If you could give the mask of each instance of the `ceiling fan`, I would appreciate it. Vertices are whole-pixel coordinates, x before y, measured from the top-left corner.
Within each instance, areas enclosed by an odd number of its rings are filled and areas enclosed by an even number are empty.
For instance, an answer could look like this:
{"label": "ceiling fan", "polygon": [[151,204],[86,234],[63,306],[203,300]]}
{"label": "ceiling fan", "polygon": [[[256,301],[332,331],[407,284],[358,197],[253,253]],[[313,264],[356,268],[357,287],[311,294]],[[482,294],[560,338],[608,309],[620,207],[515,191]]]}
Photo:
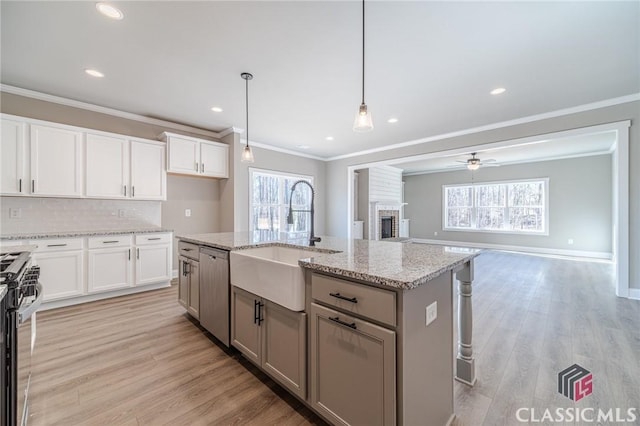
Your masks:
{"label": "ceiling fan", "polygon": [[476,157],[477,153],[473,152],[470,159],[464,160],[455,160],[459,163],[466,165],[467,169],[474,171],[480,168],[480,166],[491,167],[497,167],[501,165],[494,163],[497,161],[494,159],[490,159],[482,160]]}

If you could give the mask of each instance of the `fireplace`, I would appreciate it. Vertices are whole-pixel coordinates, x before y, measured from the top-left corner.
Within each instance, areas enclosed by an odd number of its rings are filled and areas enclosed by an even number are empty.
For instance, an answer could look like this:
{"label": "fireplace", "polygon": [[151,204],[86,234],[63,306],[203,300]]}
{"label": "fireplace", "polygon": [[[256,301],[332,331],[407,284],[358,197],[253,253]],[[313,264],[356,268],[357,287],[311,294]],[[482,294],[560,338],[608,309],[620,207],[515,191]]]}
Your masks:
{"label": "fireplace", "polygon": [[393,233],[394,228],[393,224],[394,220],[394,216],[381,216],[380,221],[381,219],[381,239],[389,238],[393,238],[394,236],[394,231]]}

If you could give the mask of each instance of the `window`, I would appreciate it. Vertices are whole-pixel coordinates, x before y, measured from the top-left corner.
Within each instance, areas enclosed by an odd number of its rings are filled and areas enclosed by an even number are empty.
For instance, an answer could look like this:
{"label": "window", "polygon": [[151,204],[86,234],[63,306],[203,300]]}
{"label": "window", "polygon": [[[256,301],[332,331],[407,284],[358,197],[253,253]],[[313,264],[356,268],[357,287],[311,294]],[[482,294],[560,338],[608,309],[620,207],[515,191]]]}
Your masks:
{"label": "window", "polygon": [[487,231],[494,232],[548,234],[548,179],[486,183],[475,185],[443,185],[443,221],[445,230]]}
{"label": "window", "polygon": [[[293,214],[294,222],[290,230],[287,224],[287,216],[289,208],[289,198],[293,184],[299,180],[304,180],[313,185],[313,178],[309,176],[294,175],[265,170],[250,169],[250,194],[249,229],[253,232],[255,237],[260,239],[271,238],[277,238],[281,232],[288,232],[291,237],[310,232],[310,214],[302,212]],[[309,210],[311,201],[311,190],[305,185],[298,185],[293,195],[292,209],[297,210]]]}

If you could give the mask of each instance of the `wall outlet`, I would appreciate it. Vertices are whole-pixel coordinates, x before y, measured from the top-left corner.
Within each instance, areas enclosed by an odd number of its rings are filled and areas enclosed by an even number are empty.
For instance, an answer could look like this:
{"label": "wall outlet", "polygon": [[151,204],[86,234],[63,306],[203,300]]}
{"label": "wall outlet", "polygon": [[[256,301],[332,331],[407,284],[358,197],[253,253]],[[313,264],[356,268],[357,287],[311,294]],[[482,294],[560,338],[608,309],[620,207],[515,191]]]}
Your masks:
{"label": "wall outlet", "polygon": [[574,240],[572,239],[568,239],[568,243],[569,245],[573,245],[574,244]]}
{"label": "wall outlet", "polygon": [[10,208],[10,218],[14,219],[19,218],[21,218],[21,209],[19,208]]}
{"label": "wall outlet", "polygon": [[118,212],[118,217],[122,218],[126,217],[126,210],[124,209],[119,209]]}
{"label": "wall outlet", "polygon": [[433,322],[437,317],[437,301],[434,301],[433,303],[426,307],[426,324],[427,326]]}
{"label": "wall outlet", "polygon": [[191,217],[191,209],[185,209],[185,217]]}
{"label": "wall outlet", "polygon": [[437,236],[438,234],[438,232],[436,231],[434,231],[434,236]]}

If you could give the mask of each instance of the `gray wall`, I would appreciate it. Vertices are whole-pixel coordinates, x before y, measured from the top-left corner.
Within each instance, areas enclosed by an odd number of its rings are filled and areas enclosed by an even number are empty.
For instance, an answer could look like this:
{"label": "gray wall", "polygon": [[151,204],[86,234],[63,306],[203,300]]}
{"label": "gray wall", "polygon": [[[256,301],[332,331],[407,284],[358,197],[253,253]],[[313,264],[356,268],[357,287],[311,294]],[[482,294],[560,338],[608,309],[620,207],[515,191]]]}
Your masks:
{"label": "gray wall", "polygon": [[[640,120],[640,101],[635,101],[613,106],[517,125],[450,138],[356,157],[332,161],[327,164],[326,177],[326,186],[332,190],[327,201],[327,234],[337,236],[346,236],[348,221],[347,211],[348,201],[347,186],[348,178],[347,167],[379,161],[478,145],[526,137],[631,119],[630,138],[630,195],[629,199],[630,235],[630,287],[640,289],[640,129],[637,124]],[[388,143],[399,143],[404,141],[397,140]]]}
{"label": "gray wall", "polygon": [[249,224],[249,168],[254,168],[306,175],[314,177],[314,187],[316,191],[315,200],[315,231],[317,235],[323,235],[325,231],[325,208],[327,196],[325,177],[326,163],[323,161],[291,155],[269,150],[253,147],[255,163],[241,163],[240,158],[244,145],[236,142],[234,152],[234,171],[233,175],[234,195],[235,199],[231,202],[227,199],[222,206],[224,215],[228,217],[231,215],[230,210],[233,209],[234,229],[222,229],[226,231],[247,231]]}
{"label": "gray wall", "polygon": [[363,238],[368,240],[369,228],[369,169],[360,169],[359,171],[358,184],[358,220],[362,220],[364,223]]}
{"label": "gray wall", "polygon": [[[405,176],[405,216],[411,220],[410,236],[414,238],[546,248],[611,253],[612,247],[612,179],[611,154],[588,157],[495,167],[486,167],[474,172],[474,183],[535,178],[549,178],[549,235],[502,234],[481,232],[443,231],[442,226],[442,185],[470,183],[471,173],[465,170],[409,176]],[[574,245],[568,245],[568,239],[574,239]]]}

